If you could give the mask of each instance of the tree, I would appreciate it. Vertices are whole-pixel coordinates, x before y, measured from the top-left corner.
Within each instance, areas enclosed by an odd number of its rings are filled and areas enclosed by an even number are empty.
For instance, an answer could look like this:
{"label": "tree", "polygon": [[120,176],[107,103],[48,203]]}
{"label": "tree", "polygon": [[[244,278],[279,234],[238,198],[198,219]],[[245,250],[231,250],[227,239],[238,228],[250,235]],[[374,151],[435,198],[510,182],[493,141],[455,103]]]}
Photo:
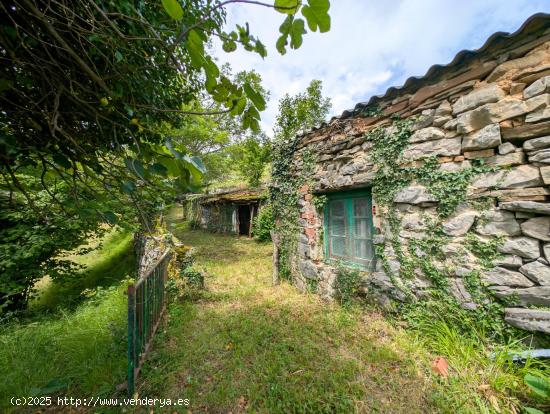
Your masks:
{"label": "tree", "polygon": [[[229,79],[218,67],[205,45],[214,38],[220,39],[228,54],[239,46],[266,57],[265,46],[249,32],[247,24],[237,25],[234,30],[225,30],[226,8],[231,4],[252,4],[269,7],[284,15],[277,46],[280,53],[300,47],[305,18],[311,31],[329,31],[328,0],[277,0],[272,4],[242,0],[161,0],[148,2],[93,0],[7,0],[0,4],[0,39],[2,64],[0,68],[0,183],[3,210],[1,220],[9,225],[0,236],[0,305],[25,305],[35,279],[56,269],[47,265],[61,250],[73,248],[97,229],[100,222],[125,222],[149,230],[155,215],[176,191],[186,191],[198,186],[205,165],[184,146],[165,135],[166,127],[192,129],[186,116],[211,116],[226,114],[238,118],[244,129],[259,130],[259,114],[265,107],[264,97],[248,82],[239,84]],[[195,107],[206,95],[220,108],[215,110]],[[76,225],[63,231],[53,231],[71,223]],[[70,231],[74,232],[64,241],[62,235]],[[44,248],[39,247],[42,236],[46,240]],[[24,272],[19,266],[26,260]],[[12,258],[22,258],[16,264]],[[31,267],[40,271],[30,272]]]}
{"label": "tree", "polygon": [[[260,139],[265,135],[243,128],[238,118],[226,113],[205,117],[199,117],[191,115],[185,115],[183,124],[179,129],[167,127],[165,135],[184,147],[190,152],[200,157],[204,164],[206,171],[202,178],[202,185],[208,185],[214,181],[223,179],[235,172],[240,163],[235,163],[235,159],[240,161],[247,155],[242,151],[254,144],[250,141]],[[234,76],[228,63],[221,68],[225,75],[237,85],[242,86],[249,83],[265,102],[269,102],[269,92],[263,86],[260,74],[253,70],[239,72]],[[197,111],[213,110],[217,111],[221,109],[219,104],[211,100],[208,96],[203,96],[201,102],[196,103],[193,108]],[[260,141],[257,146],[263,146]]]}
{"label": "tree", "polygon": [[[330,99],[322,97],[322,81],[312,80],[305,92],[292,96],[286,95],[279,101],[279,111],[274,129],[275,135],[272,157],[272,183],[270,187],[270,199],[277,235],[279,250],[280,271],[282,275],[288,276],[290,271],[289,260],[293,253],[293,248],[297,232],[295,226],[299,219],[298,196],[298,190],[306,181],[307,177],[296,176],[294,162],[298,143],[300,138],[297,133],[308,130],[324,121],[331,107]],[[302,152],[302,163],[306,163],[306,153]]]}
{"label": "tree", "polygon": [[322,98],[322,82],[319,80],[312,80],[307,88],[305,92],[292,96],[287,94],[279,101],[279,111],[274,129],[275,135],[278,140],[286,141],[293,140],[299,131],[305,131],[319,125],[326,119],[331,107],[330,98]]}
{"label": "tree", "polygon": [[260,186],[262,177],[270,160],[271,154],[271,143],[267,137],[263,134],[247,137],[244,141],[233,148],[234,155],[233,158],[235,160],[236,168],[240,176],[246,181],[249,186],[254,187]]}

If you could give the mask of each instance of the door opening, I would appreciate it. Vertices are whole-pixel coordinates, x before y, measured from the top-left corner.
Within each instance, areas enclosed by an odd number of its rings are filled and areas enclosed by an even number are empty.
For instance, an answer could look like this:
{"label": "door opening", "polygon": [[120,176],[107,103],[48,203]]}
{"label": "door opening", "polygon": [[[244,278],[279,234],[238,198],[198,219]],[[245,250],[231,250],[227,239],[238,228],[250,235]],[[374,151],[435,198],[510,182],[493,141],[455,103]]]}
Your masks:
{"label": "door opening", "polygon": [[251,217],[250,205],[239,205],[238,208],[239,231],[239,235],[243,235],[250,236],[250,227],[251,223],[250,222]]}

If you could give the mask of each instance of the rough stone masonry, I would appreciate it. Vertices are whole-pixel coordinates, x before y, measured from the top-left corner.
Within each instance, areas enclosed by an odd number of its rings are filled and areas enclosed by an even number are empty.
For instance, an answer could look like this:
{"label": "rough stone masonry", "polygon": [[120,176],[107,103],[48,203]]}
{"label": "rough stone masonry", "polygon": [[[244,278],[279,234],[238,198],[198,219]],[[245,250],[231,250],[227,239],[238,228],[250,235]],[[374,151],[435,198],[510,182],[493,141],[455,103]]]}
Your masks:
{"label": "rough stone masonry", "polygon": [[[468,189],[468,202],[487,196],[492,206],[482,213],[464,202],[443,224],[444,232],[452,239],[445,248],[448,263],[454,263],[456,270],[449,283],[451,293],[465,309],[477,307],[462,278],[475,268],[475,260],[463,247],[470,232],[484,241],[501,235],[505,239],[499,249],[502,254],[482,276],[483,282],[494,294],[495,299],[514,298],[514,305],[505,309],[505,320],[514,326],[531,331],[550,333],[550,106],[550,15],[539,14],[532,17],[514,34],[495,34],[477,51],[462,51],[449,65],[432,67],[423,78],[410,78],[402,88],[390,88],[384,96],[376,97],[324,125],[299,137],[298,149],[307,148],[316,155],[315,172],[308,187],[302,188],[299,202],[301,211],[299,242],[291,262],[294,282],[304,290],[308,279],[315,280],[321,296],[330,297],[334,294],[335,267],[325,260],[322,244],[323,216],[314,206],[311,195],[371,186],[376,167],[369,156],[370,143],[365,141],[365,134],[377,126],[389,124],[391,115],[398,115],[403,119],[415,117],[414,132],[403,155],[407,162],[420,163],[427,157],[437,156],[440,169],[447,171],[470,168],[473,159],[483,159],[487,165],[499,166],[498,170],[475,176]],[[415,183],[397,192],[394,202],[403,224],[399,239],[405,247],[411,237],[422,237],[426,229],[426,217],[435,214],[436,201],[423,185]],[[367,289],[371,285],[380,294],[399,299],[401,295],[378,263],[376,270],[364,273]],[[430,281],[418,270],[416,279],[406,282],[416,296],[421,297],[430,286]],[[374,243],[384,239],[388,224],[375,215],[375,226],[381,230]],[[361,116],[361,108],[376,105],[381,109],[381,116]],[[391,268],[398,276],[400,264],[387,247]],[[303,163],[297,150],[293,164],[298,175]]]}

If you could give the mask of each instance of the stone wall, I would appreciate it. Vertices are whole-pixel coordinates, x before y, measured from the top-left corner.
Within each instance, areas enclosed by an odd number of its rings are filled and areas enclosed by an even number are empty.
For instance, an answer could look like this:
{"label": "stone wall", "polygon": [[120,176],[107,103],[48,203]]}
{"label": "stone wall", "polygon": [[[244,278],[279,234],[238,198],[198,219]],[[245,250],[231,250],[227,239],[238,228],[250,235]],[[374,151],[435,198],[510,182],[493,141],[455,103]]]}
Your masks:
{"label": "stone wall", "polygon": [[[468,202],[461,204],[455,213],[443,222],[444,232],[451,238],[446,247],[447,261],[455,270],[449,281],[450,291],[464,308],[472,309],[478,306],[463,282],[464,275],[475,269],[475,259],[463,248],[467,236],[471,233],[483,241],[500,236],[504,238],[500,250],[502,257],[495,261],[493,269],[482,273],[482,279],[497,298],[515,298],[515,305],[505,309],[505,318],[510,324],[525,329],[550,333],[550,311],[543,308],[550,306],[550,133],[550,35],[548,23],[536,32],[488,47],[483,52],[436,71],[410,87],[394,90],[375,102],[382,112],[379,116],[363,117],[359,112],[332,120],[329,124],[300,137],[294,163],[297,175],[302,168],[301,151],[307,149],[316,155],[315,174],[300,190],[300,232],[296,251],[291,266],[296,284],[305,290],[308,279],[316,281],[319,293],[326,298],[334,294],[335,268],[324,261],[322,243],[323,219],[312,203],[315,194],[371,186],[377,168],[370,156],[371,144],[364,135],[377,126],[390,125],[392,116],[415,120],[413,131],[403,157],[406,163],[420,166],[425,158],[436,156],[442,170],[453,171],[472,167],[472,160],[479,159],[498,169],[474,177],[468,189]],[[424,186],[414,183],[395,194],[394,202],[402,223],[400,241],[405,247],[411,238],[422,236],[426,230],[427,218],[435,214],[437,202]],[[378,263],[376,271],[364,274],[368,289],[373,288],[380,294],[404,301],[403,296]],[[431,284],[419,270],[417,279],[405,282],[414,294],[421,297]],[[374,215],[374,223],[381,233],[376,242],[383,243],[388,227],[382,215]],[[400,263],[392,255],[391,246],[385,245],[392,270],[398,276]],[[472,201],[489,198],[489,209],[480,212],[472,207]]]}

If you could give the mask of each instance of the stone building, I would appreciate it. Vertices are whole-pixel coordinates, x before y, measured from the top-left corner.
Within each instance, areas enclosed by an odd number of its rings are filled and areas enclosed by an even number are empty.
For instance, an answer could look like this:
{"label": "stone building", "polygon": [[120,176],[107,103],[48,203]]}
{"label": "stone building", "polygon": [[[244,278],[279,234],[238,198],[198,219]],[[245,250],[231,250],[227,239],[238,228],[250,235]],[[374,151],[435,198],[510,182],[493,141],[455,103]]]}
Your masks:
{"label": "stone building", "polygon": [[[376,96],[296,139],[291,172],[296,177],[305,176],[299,188],[299,213],[297,242],[290,253],[290,272],[295,283],[302,288],[314,283],[318,292],[325,297],[334,296],[339,262],[363,271],[364,289],[375,293],[379,298],[405,301],[423,297],[437,289],[446,290],[463,308],[474,310],[490,301],[506,301],[504,316],[511,325],[529,330],[550,333],[550,161],[550,14],[532,15],[516,33],[495,33],[479,50],[459,52],[450,64],[432,66],[423,77],[410,77],[401,88],[389,88],[383,96]],[[375,189],[382,172],[382,182],[392,183],[390,167],[395,161],[395,190],[389,204],[376,199],[385,189]],[[388,150],[400,149],[393,160],[386,159],[383,166],[374,150],[387,139]],[[314,160],[311,172],[305,172],[305,153],[312,154]],[[441,215],[441,205],[450,205],[457,196],[459,201],[452,211]],[[490,245],[501,254],[493,257],[483,253]],[[402,149],[390,140],[407,138]],[[408,126],[401,129],[396,124],[398,118]],[[458,188],[465,183],[463,195]]]}
{"label": "stone building", "polygon": [[197,226],[206,230],[223,233],[230,233],[252,237],[252,221],[258,214],[262,204],[267,196],[266,188],[250,189],[239,189],[224,189],[207,194],[194,194],[186,196],[182,201],[183,206],[184,218]]}

